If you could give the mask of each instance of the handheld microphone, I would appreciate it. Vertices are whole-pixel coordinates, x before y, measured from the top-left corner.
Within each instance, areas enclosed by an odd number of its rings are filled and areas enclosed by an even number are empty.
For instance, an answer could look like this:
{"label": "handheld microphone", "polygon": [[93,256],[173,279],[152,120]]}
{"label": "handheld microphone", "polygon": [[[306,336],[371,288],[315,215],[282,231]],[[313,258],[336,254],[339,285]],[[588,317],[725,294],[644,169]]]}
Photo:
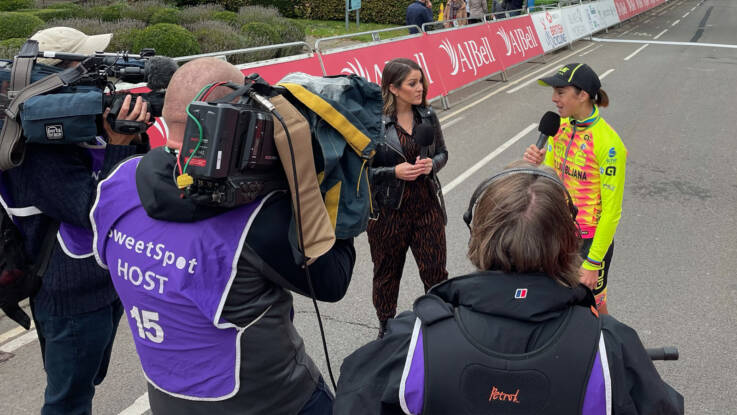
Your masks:
{"label": "handheld microphone", "polygon": [[547,111],[543,116],[539,124],[538,129],[540,131],[540,135],[537,141],[536,145],[538,149],[542,149],[544,147],[548,137],[553,136],[557,133],[560,127],[560,116],[556,113],[551,111]]}
{"label": "handheld microphone", "polygon": [[420,158],[428,158],[429,146],[434,142],[434,129],[432,125],[424,123],[421,123],[414,128],[413,134],[413,138],[416,143],[420,146]]}

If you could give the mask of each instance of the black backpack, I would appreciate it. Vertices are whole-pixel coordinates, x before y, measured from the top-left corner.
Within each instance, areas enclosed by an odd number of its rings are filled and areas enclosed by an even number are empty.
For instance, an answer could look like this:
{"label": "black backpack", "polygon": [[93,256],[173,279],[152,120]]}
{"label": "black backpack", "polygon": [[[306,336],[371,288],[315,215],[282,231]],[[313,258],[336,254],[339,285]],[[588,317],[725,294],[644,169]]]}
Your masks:
{"label": "black backpack", "polygon": [[25,252],[23,238],[20,231],[4,209],[0,208],[0,309],[10,318],[26,329],[30,329],[30,317],[18,306],[21,301],[34,295],[41,286],[41,276],[44,272],[50,256],[58,226],[51,226],[45,237],[42,245],[40,258],[35,264],[30,261]]}

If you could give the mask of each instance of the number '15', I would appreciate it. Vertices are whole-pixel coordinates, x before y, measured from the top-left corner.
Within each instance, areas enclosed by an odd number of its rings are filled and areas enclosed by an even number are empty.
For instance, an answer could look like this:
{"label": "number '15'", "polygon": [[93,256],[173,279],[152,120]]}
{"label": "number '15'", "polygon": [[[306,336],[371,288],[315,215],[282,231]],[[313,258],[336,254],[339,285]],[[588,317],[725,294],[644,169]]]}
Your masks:
{"label": "number '15'", "polygon": [[141,310],[139,314],[139,308],[135,306],[130,309],[131,318],[135,319],[138,330],[138,334],[140,338],[149,340],[156,343],[161,343],[164,339],[164,332],[161,326],[156,323],[159,319],[159,313],[145,310]]}

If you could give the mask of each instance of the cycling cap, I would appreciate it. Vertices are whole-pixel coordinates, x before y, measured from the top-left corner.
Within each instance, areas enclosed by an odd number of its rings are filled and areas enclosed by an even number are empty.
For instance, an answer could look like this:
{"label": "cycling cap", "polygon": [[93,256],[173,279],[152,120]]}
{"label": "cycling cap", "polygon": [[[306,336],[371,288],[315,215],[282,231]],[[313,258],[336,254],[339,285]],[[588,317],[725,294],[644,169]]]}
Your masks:
{"label": "cycling cap", "polygon": [[587,64],[571,63],[560,68],[554,75],[537,80],[540,85],[556,87],[574,86],[587,92],[591,98],[595,98],[596,94],[601,87],[601,83],[595,72]]}

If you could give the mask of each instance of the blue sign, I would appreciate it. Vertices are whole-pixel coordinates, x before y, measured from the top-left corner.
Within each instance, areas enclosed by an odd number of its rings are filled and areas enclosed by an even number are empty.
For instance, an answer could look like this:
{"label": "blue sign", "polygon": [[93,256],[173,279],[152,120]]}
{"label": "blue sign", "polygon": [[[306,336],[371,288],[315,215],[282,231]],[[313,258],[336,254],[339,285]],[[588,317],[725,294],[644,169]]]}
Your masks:
{"label": "blue sign", "polygon": [[346,7],[347,11],[351,11],[360,9],[361,7],[361,0],[346,0]]}

